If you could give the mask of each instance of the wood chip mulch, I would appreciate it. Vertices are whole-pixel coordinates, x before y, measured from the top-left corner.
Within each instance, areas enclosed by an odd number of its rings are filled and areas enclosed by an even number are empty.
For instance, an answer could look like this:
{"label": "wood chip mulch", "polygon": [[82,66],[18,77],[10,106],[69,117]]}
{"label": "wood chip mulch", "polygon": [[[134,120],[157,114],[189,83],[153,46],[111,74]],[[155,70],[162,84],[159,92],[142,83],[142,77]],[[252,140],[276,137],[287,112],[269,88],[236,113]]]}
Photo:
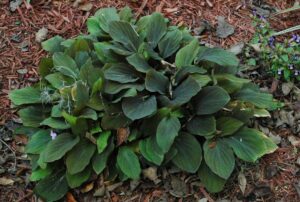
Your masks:
{"label": "wood chip mulch", "polygon": [[[20,88],[35,83],[38,79],[37,69],[40,59],[47,54],[41,48],[41,44],[35,41],[35,34],[43,27],[48,29],[47,39],[58,34],[66,38],[73,37],[86,30],[85,23],[88,17],[92,15],[98,9],[104,7],[115,7],[120,8],[127,5],[133,10],[136,16],[142,16],[156,11],[161,12],[167,17],[171,19],[172,23],[178,25],[185,25],[192,30],[199,27],[204,21],[211,25],[212,29],[199,36],[201,40],[210,44],[227,48],[239,42],[246,42],[250,40],[255,30],[251,25],[251,1],[245,0],[100,0],[81,0],[82,4],[88,3],[92,3],[93,7],[90,11],[82,11],[78,7],[74,7],[72,2],[68,1],[42,0],[32,0],[30,5],[24,0],[22,5],[13,12],[9,10],[9,0],[1,0],[0,5],[0,126],[5,124],[10,119],[17,119],[14,109],[10,109],[10,102],[7,97],[10,90]],[[298,196],[294,185],[298,180],[290,177],[290,172],[295,172],[287,163],[288,161],[295,162],[296,157],[291,148],[280,148],[277,152],[264,158],[258,171],[262,172],[275,162],[280,171],[274,178],[266,182],[271,185],[271,189],[277,190],[275,194],[265,200],[263,196],[261,201],[274,201],[280,199],[284,201],[297,201]],[[217,25],[217,16],[224,16],[227,22],[235,27],[235,33],[231,36],[222,40],[216,36],[215,29]],[[287,28],[300,23],[300,19],[299,15],[292,14],[291,16],[285,15],[279,17],[273,20],[274,27],[279,30]],[[293,6],[294,1],[287,0],[267,0],[266,2],[275,7],[283,9]],[[239,188],[237,183],[229,186],[232,193],[227,193],[227,195],[234,195]],[[17,201],[28,197],[24,192],[17,198],[13,198],[12,201]],[[208,194],[204,190],[200,191],[203,197]],[[254,171],[252,168],[247,175],[252,176]],[[33,194],[29,192],[28,198]],[[253,0],[253,3],[261,1]],[[16,192],[22,192],[19,188]],[[248,182],[254,184],[256,182]]]}

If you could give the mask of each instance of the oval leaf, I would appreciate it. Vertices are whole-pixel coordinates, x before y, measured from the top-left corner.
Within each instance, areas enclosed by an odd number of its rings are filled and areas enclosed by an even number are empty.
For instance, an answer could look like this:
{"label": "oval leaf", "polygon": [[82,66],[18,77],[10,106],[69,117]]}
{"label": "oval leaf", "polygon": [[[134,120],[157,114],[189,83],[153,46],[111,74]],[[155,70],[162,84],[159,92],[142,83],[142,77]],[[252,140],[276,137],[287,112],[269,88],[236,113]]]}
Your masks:
{"label": "oval leaf", "polygon": [[179,50],[176,55],[175,62],[175,63],[178,68],[182,68],[180,67],[191,65],[193,62],[198,53],[199,49],[199,43],[197,39],[194,39],[187,45]]}
{"label": "oval leaf", "polygon": [[169,81],[169,79],[161,73],[157,71],[153,70],[151,70],[147,72],[145,82],[145,86],[148,91],[153,92],[159,92],[160,94],[164,94],[167,92]]}
{"label": "oval leaf", "polygon": [[220,177],[211,171],[204,161],[202,162],[200,167],[198,171],[198,175],[201,181],[204,185],[206,189],[210,192],[215,193],[222,191],[226,182],[226,180]]}
{"label": "oval leaf", "polygon": [[76,145],[79,141],[79,137],[74,138],[71,134],[66,133],[64,134],[58,135],[55,139],[48,144],[44,152],[44,161],[47,162],[52,162],[60,159],[61,158]]}
{"label": "oval leaf", "polygon": [[170,117],[166,117],[161,120],[157,128],[156,136],[156,140],[158,145],[162,150],[165,153],[169,151],[174,141],[176,136],[177,136],[180,129],[181,125],[178,119],[178,118],[171,116]]}
{"label": "oval leaf", "polygon": [[140,163],[139,162],[138,158],[132,150],[127,147],[120,147],[117,158],[117,163],[122,172],[127,176],[132,179],[138,179],[140,175],[141,171]]}
{"label": "oval leaf", "polygon": [[60,172],[56,172],[48,177],[40,181],[35,187],[35,192],[40,196],[47,201],[56,201],[62,198],[67,192],[69,188],[68,189],[68,184],[66,179],[64,171],[58,171]]}
{"label": "oval leaf", "polygon": [[200,91],[200,92],[195,98],[195,105],[197,115],[205,115],[212,114],[219,111],[220,110],[230,101],[230,97],[226,91],[220,87],[216,86],[209,86],[204,88]]}
{"label": "oval leaf", "polygon": [[235,164],[235,160],[234,155],[232,150],[227,144],[224,140],[220,139],[216,141],[214,141],[206,140],[206,141],[203,146],[204,154],[204,158],[206,163],[211,170],[220,177],[224,179],[228,179],[232,172],[234,168]]}
{"label": "oval leaf", "polygon": [[275,151],[277,147],[274,143],[268,144],[266,146],[265,142],[267,142],[267,137],[263,134],[255,129],[243,128],[231,137],[225,139],[228,144],[233,150],[236,155],[241,159],[245,161],[251,162],[255,162],[256,160],[262,156],[271,152]]}
{"label": "oval leaf", "polygon": [[148,98],[140,97],[132,97],[123,99],[122,106],[123,111],[126,116],[132,120],[140,119],[150,115],[154,113],[157,109],[157,104],[155,96],[152,96]]}
{"label": "oval leaf", "polygon": [[189,134],[184,133],[182,134],[176,138],[174,145],[177,150],[177,154],[175,156],[172,160],[173,163],[179,168],[183,170],[191,173],[195,173],[198,169],[201,163],[202,159],[202,151],[201,146],[198,141],[195,137]]}
{"label": "oval leaf", "polygon": [[207,117],[201,117],[197,116],[190,120],[187,124],[187,129],[191,134],[203,136],[207,138],[210,138],[216,131],[216,121],[214,117],[213,116]]}
{"label": "oval leaf", "polygon": [[66,164],[68,173],[72,175],[80,172],[83,171],[90,162],[91,159],[96,149],[95,145],[90,142],[90,141],[83,139],[68,153],[66,160]]}

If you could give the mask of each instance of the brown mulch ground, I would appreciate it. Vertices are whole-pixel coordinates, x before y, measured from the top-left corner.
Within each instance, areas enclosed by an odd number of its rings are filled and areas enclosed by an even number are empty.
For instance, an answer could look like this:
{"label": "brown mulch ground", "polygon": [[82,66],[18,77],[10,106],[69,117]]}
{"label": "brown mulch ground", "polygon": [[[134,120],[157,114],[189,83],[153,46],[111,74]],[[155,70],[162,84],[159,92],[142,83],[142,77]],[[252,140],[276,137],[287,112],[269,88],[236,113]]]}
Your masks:
{"label": "brown mulch ground", "polygon": [[[156,11],[162,12],[167,17],[171,19],[173,24],[184,24],[192,29],[200,26],[204,19],[214,28],[200,36],[201,40],[214,45],[229,47],[241,41],[246,42],[252,37],[254,29],[251,25],[251,10],[249,6],[251,1],[245,0],[123,0],[85,0],[81,2],[92,2],[93,9],[87,12],[75,7],[68,1],[32,0],[32,6],[24,4],[14,12],[9,11],[9,0],[0,0],[0,126],[5,124],[11,119],[17,119],[6,96],[10,90],[33,84],[38,79],[37,68],[40,58],[44,56],[45,52],[41,50],[41,45],[35,41],[35,33],[43,27],[48,29],[47,39],[57,34],[66,38],[73,37],[86,30],[85,23],[86,19],[95,12],[98,8],[112,6],[119,8],[128,5],[133,9],[135,14],[141,16]],[[245,175],[248,181],[247,187],[244,198],[236,181],[228,183],[228,187],[221,195],[217,195],[212,198],[240,198],[244,201],[274,201],[278,200],[295,202],[300,200],[295,186],[299,181],[299,172],[295,164],[298,157],[293,148],[288,145],[283,145],[278,151],[262,159],[260,166],[245,167]],[[19,185],[12,187],[0,188],[0,201],[24,201],[26,197],[33,202],[31,187],[26,187]],[[217,23],[216,16],[225,16],[227,21],[235,27],[235,34],[225,39],[216,38],[214,29]],[[300,23],[300,17],[292,15],[279,16],[281,20],[274,19],[273,23],[276,29],[280,30]],[[164,194],[163,188],[158,188],[145,193],[137,193],[133,194],[134,201],[147,201],[151,198],[155,201]],[[294,0],[268,0],[269,5],[283,9],[293,6]],[[190,202],[209,195],[202,188],[191,197]],[[23,164],[17,168],[18,175],[23,175],[28,169],[27,164]],[[11,147],[18,153],[19,147],[15,141],[11,141]],[[112,194],[111,201],[124,201],[116,194]],[[175,200],[167,197],[166,202]],[[26,74],[21,73],[27,70]],[[24,142],[21,138],[19,142]],[[189,201],[184,199],[180,201]]]}

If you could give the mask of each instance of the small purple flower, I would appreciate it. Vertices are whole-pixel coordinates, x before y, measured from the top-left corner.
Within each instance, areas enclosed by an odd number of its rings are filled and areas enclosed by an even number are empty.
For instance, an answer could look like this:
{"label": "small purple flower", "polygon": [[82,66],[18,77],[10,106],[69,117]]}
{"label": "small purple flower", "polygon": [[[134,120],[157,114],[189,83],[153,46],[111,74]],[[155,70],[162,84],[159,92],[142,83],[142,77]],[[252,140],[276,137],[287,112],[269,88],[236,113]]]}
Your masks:
{"label": "small purple flower", "polygon": [[50,135],[53,141],[57,136],[57,134],[51,130]]}
{"label": "small purple flower", "polygon": [[261,15],[260,18],[260,20],[265,21],[266,20],[265,16]]}
{"label": "small purple flower", "polygon": [[274,47],[275,37],[273,36],[269,38],[268,43],[270,47]]}
{"label": "small purple flower", "polygon": [[292,36],[292,41],[295,41],[296,43],[300,43],[300,36],[295,34]]}
{"label": "small purple flower", "polygon": [[252,11],[253,15],[256,16],[257,16],[257,10],[254,8]]}

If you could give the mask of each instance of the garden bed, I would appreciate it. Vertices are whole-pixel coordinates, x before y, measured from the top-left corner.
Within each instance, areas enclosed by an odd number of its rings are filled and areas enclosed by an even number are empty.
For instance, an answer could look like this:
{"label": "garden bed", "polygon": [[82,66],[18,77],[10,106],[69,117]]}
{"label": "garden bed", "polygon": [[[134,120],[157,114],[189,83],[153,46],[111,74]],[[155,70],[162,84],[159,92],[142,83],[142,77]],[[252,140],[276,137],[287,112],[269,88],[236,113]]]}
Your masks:
{"label": "garden bed", "polygon": [[[85,30],[85,23],[88,17],[98,8],[112,6],[119,8],[129,4],[136,14],[142,16],[157,11],[164,13],[166,17],[170,18],[174,24],[184,24],[191,28],[196,34],[203,25],[202,20],[206,20],[213,28],[217,25],[216,15],[225,16],[227,21],[236,28],[233,35],[224,39],[217,38],[215,30],[207,27],[207,31],[199,35],[200,41],[227,48],[239,42],[248,42],[252,37],[254,30],[251,26],[252,21],[250,17],[251,11],[250,5],[246,5],[238,1],[215,2],[211,1],[177,1],[175,5],[170,1],[146,1],[141,2],[127,1],[102,1],[98,3],[91,1],[93,6],[91,10],[87,4],[75,6],[71,3],[55,1],[32,2],[32,7],[24,4],[13,12],[9,11],[9,3],[5,1],[0,3],[0,31],[1,35],[0,42],[0,86],[1,90],[0,127],[1,140],[0,144],[2,160],[0,177],[5,185],[0,187],[0,201],[31,201],[36,199],[32,191],[33,185],[28,181],[30,170],[30,165],[24,154],[24,146],[28,140],[21,135],[13,139],[12,134],[13,129],[19,121],[14,110],[9,109],[10,103],[7,97],[8,91],[30,85],[38,80],[37,67],[41,57],[45,56],[45,52],[41,50],[41,45],[35,39],[37,31],[44,27],[48,29],[47,39],[57,34],[67,38],[78,35],[81,30]],[[287,103],[287,107],[273,114],[274,119],[264,119],[257,122],[256,127],[267,132],[271,131],[276,137],[280,147],[276,152],[261,159],[259,163],[254,165],[244,164],[240,165],[242,169],[234,174],[242,173],[239,178],[239,182],[232,180],[228,182],[225,190],[219,194],[213,195],[207,193],[204,188],[198,186],[195,176],[191,176],[171,170],[160,170],[158,179],[163,181],[157,185],[149,180],[107,186],[109,191],[103,193],[103,182],[99,179],[85,185],[81,190],[77,190],[68,194],[68,201],[73,201],[72,196],[78,201],[88,201],[97,200],[93,196],[96,189],[99,195],[104,195],[114,201],[145,201],[150,200],[175,201],[177,196],[183,201],[194,201],[204,198],[208,200],[216,200],[221,199],[249,201],[299,201],[299,130],[299,100],[296,87],[285,96],[282,92],[282,84],[276,85],[273,80],[264,76],[264,71],[250,71],[245,73],[263,88],[273,92],[276,98]],[[293,18],[285,18],[282,23],[275,25],[281,30],[297,22],[297,16]],[[281,8],[286,8],[292,6],[293,2],[276,2],[272,5]],[[246,178],[246,188],[243,194],[238,183],[244,184]],[[233,179],[238,179],[236,175]]]}

